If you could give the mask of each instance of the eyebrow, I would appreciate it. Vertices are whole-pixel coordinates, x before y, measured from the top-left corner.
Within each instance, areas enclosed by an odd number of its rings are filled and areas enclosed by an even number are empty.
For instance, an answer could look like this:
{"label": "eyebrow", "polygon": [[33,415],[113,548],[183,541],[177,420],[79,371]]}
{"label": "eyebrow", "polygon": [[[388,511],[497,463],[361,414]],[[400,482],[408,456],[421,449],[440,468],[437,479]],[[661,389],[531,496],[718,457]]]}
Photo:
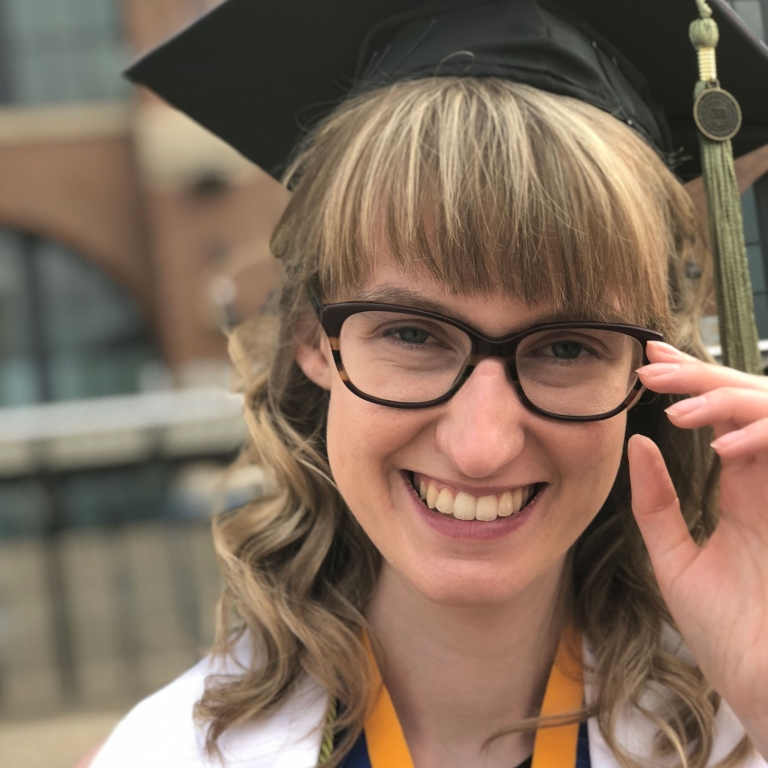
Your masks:
{"label": "eyebrow", "polygon": [[359,292],[351,301],[356,302],[369,302],[391,304],[433,312],[462,322],[466,322],[465,318],[446,307],[442,304],[427,298],[407,288],[388,285],[383,285],[371,290]]}
{"label": "eyebrow", "polygon": [[[472,322],[462,315],[437,302],[407,288],[385,284],[374,289],[359,292],[349,301],[356,302],[370,302],[397,305],[432,312],[474,327]],[[590,321],[590,318],[580,317],[561,308],[541,315],[517,329],[512,329],[507,333],[513,333],[526,327],[543,323]],[[607,322],[626,322],[613,312],[609,312]]]}

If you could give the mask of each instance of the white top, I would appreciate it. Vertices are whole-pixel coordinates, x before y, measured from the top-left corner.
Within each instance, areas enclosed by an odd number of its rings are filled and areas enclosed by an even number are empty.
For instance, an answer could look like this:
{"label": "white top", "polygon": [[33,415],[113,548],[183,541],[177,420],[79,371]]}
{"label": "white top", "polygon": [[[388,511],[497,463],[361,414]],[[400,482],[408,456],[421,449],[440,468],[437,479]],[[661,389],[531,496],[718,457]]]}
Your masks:
{"label": "white top", "polygon": [[[163,689],[138,704],[119,724],[91,764],[91,768],[222,768],[222,763],[204,755],[204,732],[193,721],[193,707],[203,694],[206,677],[212,674],[238,674],[242,668],[237,661],[206,658]],[[307,676],[300,681],[295,691],[277,713],[261,721],[237,726],[225,732],[219,743],[224,759],[223,768],[315,768],[318,758],[326,710],[327,696],[320,686]],[[638,712],[631,712],[617,723],[617,738],[628,752],[648,762],[656,726]],[[713,765],[726,756],[744,735],[743,728],[727,705],[722,703],[717,716],[714,745],[709,765]],[[620,768],[619,763],[605,743],[596,721],[593,717],[588,723],[591,768]],[[768,768],[768,763],[754,753],[742,768]],[[241,657],[247,646],[241,641],[235,655]]]}

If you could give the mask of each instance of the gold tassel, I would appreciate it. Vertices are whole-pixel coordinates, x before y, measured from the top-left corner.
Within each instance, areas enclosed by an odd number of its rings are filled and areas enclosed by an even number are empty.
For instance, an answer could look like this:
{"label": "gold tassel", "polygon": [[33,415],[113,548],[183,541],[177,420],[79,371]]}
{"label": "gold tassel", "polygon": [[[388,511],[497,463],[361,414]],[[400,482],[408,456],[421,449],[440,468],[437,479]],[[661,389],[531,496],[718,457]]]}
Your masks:
{"label": "gold tassel", "polygon": [[322,765],[330,759],[334,750],[334,743],[335,735],[334,726],[337,715],[337,705],[336,700],[332,698],[330,702],[326,717],[318,760],[318,765]]}
{"label": "gold tassel", "polygon": [[719,31],[706,0],[696,0],[701,17],[690,25],[690,38],[699,55],[700,80],[696,87],[694,113],[699,130],[703,175],[709,209],[711,243],[714,261],[722,360],[725,365],[752,373],[761,373],[762,369],[743,226],[741,203],[735,171],[731,140],[741,127],[741,111],[733,96],[721,89],[717,76],[715,49],[719,40]]}

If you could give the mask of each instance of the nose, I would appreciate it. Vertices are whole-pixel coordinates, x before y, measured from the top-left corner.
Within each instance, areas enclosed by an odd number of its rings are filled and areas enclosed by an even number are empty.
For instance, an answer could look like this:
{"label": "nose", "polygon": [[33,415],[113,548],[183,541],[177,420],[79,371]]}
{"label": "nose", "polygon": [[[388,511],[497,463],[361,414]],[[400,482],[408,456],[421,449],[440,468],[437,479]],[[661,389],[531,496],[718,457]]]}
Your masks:
{"label": "nose", "polygon": [[521,403],[508,376],[504,362],[498,359],[489,358],[480,362],[462,387],[446,405],[444,413],[437,426],[437,441],[440,448],[465,476],[478,479],[493,476],[521,453],[526,438],[524,425],[533,416]]}

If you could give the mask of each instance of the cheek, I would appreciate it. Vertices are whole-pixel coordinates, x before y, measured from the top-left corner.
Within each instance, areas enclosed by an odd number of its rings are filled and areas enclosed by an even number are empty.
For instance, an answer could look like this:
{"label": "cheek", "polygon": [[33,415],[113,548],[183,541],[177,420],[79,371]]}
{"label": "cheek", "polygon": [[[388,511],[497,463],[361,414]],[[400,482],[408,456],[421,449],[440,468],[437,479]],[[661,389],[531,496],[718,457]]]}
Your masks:
{"label": "cheek", "polygon": [[342,386],[332,391],[328,413],[327,444],[329,461],[334,478],[345,501],[364,526],[366,522],[363,518],[374,513],[373,506],[378,506],[389,497],[387,485],[397,476],[397,465],[394,458],[396,452],[413,443],[420,431],[423,418],[414,412],[398,411],[369,403],[359,398]]}
{"label": "cheek", "polygon": [[[623,453],[626,422],[622,415],[604,422],[568,425],[559,424],[539,433],[538,447],[542,461],[545,455],[552,483],[544,497],[538,514],[531,518],[528,530],[524,529],[520,540],[510,544],[514,554],[508,561],[518,563],[515,572],[509,575],[509,584],[521,585],[548,572],[551,567],[562,562],[566,554],[602,508],[614,484]],[[499,564],[500,570],[506,566]]]}
{"label": "cheek", "polygon": [[557,448],[566,499],[573,500],[575,509],[579,510],[578,525],[583,529],[599,511],[613,486],[623,454],[626,425],[626,419],[623,414],[610,420],[579,425],[574,431],[573,440],[562,439]]}
{"label": "cheek", "polygon": [[398,420],[391,410],[364,401],[345,389],[332,393],[328,412],[327,445],[330,468],[338,489],[347,507],[379,551],[387,559],[398,549],[397,534],[398,527],[392,524],[395,511],[393,500],[393,479],[400,475],[392,470],[397,467],[392,457],[399,446],[408,441],[408,434],[397,428]]}
{"label": "cheek", "polygon": [[[341,390],[332,392],[329,405],[327,431],[328,455],[332,471],[337,482],[341,487],[353,473],[359,482],[364,476],[366,483],[375,481],[362,474],[370,471],[370,465],[380,451],[378,445],[375,413],[369,412],[371,405],[347,392]],[[346,496],[342,487],[342,493]]]}
{"label": "cheek", "polygon": [[624,449],[626,430],[626,415],[622,414],[614,419],[595,425],[600,428],[595,437],[596,455],[599,450],[599,460],[595,461],[595,467],[594,471],[597,481],[607,494],[614,482],[619,468]]}

